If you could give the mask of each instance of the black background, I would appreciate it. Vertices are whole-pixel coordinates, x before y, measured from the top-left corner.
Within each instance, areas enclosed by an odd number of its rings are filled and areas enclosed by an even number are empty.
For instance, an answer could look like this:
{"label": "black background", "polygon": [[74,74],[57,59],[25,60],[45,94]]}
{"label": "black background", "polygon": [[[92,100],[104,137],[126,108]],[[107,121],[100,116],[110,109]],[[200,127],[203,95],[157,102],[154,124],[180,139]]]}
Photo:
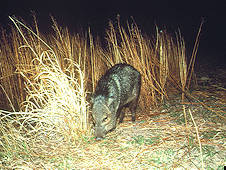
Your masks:
{"label": "black background", "polygon": [[184,1],[162,0],[149,0],[145,1],[141,0],[114,0],[112,1],[108,0],[102,1],[94,0],[90,1],[84,0],[77,0],[69,1],[65,0],[57,1],[45,0],[47,1],[37,0],[8,0],[0,3],[0,26],[8,29],[11,22],[8,17],[14,15],[23,18],[28,24],[32,24],[33,20],[31,11],[35,12],[41,32],[45,33],[51,30],[51,24],[50,14],[54,17],[60,26],[67,26],[71,32],[76,32],[78,28],[82,27],[86,31],[89,25],[92,31],[102,36],[102,34],[108,25],[108,21],[116,19],[118,13],[122,22],[126,22],[126,20],[130,20],[131,15],[142,31],[150,35],[155,34],[154,29],[155,24],[161,28],[166,28],[170,31],[177,31],[179,27],[182,34],[185,39],[188,50],[191,50],[194,43],[201,20],[204,19],[205,22],[202,30],[198,55],[199,60],[211,64],[215,63],[225,65],[226,51],[226,6],[224,1],[210,1],[188,0]]}

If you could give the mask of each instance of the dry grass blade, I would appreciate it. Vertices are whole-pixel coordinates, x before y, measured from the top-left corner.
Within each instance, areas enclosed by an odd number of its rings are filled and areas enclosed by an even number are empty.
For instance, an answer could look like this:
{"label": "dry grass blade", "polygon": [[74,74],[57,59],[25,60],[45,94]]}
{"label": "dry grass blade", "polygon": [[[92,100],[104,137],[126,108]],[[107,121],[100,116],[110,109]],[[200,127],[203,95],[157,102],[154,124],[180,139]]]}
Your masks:
{"label": "dry grass blade", "polygon": [[204,23],[203,19],[202,21],[199,28],[196,38],[194,46],[192,53],[192,54],[188,68],[189,72],[187,73],[189,73],[188,78],[189,76],[188,81],[188,88],[189,88],[191,83],[192,77],[192,76],[194,73],[194,67],[196,59],[198,49],[200,36],[203,24],[204,24]]}
{"label": "dry grass blade", "polygon": [[195,122],[190,109],[189,108],[189,113],[191,117],[193,123],[195,127],[197,138],[199,144],[200,154],[201,159],[202,169],[204,170],[204,165],[203,158],[202,147],[199,135],[198,128]]}

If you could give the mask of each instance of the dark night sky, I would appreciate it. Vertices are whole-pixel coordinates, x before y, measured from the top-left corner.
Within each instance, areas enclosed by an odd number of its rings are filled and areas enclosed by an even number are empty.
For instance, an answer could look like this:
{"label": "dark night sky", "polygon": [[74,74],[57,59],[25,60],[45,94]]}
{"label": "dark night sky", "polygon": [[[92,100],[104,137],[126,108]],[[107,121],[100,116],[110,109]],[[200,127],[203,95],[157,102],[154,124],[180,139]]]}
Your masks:
{"label": "dark night sky", "polygon": [[170,30],[176,30],[180,28],[188,47],[192,46],[202,18],[205,20],[201,36],[199,54],[202,60],[216,59],[225,65],[226,51],[226,2],[217,0],[213,1],[189,0],[185,1],[181,0],[145,0],[112,0],[114,1],[107,0],[103,1],[99,0],[94,0],[90,1],[86,0],[75,0],[71,1],[63,0],[58,1],[46,0],[45,1],[39,0],[8,0],[3,3],[1,1],[0,12],[0,25],[6,27],[10,22],[8,18],[9,15],[14,15],[17,17],[22,17],[27,23],[32,22],[31,11],[32,9],[36,14],[41,31],[47,31],[51,25],[49,14],[53,15],[59,24],[60,25],[69,27],[72,32],[79,26],[81,26],[86,30],[89,25],[92,30],[100,34],[107,28],[109,19],[114,20],[119,13],[121,21],[129,20],[132,15],[139,27],[146,33],[150,35],[154,34],[154,25],[157,24],[160,28],[163,26]]}

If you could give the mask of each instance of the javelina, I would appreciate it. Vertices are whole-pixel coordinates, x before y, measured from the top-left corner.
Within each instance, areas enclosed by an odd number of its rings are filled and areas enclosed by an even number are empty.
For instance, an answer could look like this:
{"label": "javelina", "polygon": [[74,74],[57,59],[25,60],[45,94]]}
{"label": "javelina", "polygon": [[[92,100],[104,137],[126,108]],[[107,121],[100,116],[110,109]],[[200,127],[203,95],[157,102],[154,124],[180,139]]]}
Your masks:
{"label": "javelina", "polygon": [[116,121],[119,117],[121,123],[124,117],[124,113],[120,113],[123,107],[128,107],[132,113],[132,121],[135,121],[135,113],[137,105],[140,92],[141,84],[141,76],[139,72],[135,68],[130,65],[126,64],[117,64],[109,69],[100,79],[97,84],[95,92],[92,99],[93,104],[92,111],[92,115],[94,120],[95,128],[95,135],[98,140],[102,139],[105,135],[108,132],[115,128],[116,128]]}

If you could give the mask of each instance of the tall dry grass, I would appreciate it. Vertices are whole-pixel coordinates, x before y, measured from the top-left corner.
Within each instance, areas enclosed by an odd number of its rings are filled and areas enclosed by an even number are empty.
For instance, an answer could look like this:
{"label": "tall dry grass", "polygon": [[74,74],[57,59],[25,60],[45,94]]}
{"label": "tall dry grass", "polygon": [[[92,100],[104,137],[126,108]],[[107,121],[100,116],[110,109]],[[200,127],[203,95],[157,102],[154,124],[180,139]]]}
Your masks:
{"label": "tall dry grass", "polygon": [[[5,98],[3,104],[11,107],[13,112],[1,111],[1,124],[0,128],[1,138],[1,145],[6,155],[14,155],[14,159],[18,160],[17,156],[27,148],[27,155],[30,156],[38,151],[44,151],[46,146],[50,146],[51,150],[44,154],[47,157],[54,153],[57,149],[60,143],[73,143],[80,139],[85,135],[90,136],[92,131],[89,116],[89,110],[88,95],[94,91],[96,83],[106,70],[115,64],[123,62],[133,65],[142,74],[142,86],[140,104],[140,108],[149,113],[151,108],[161,106],[162,102],[168,97],[171,87],[177,85],[183,92],[187,87],[187,79],[188,75],[185,52],[185,44],[181,35],[177,34],[173,37],[165,31],[158,30],[156,26],[156,33],[154,37],[144,36],[136,24],[127,22],[126,28],[122,26],[118,17],[115,25],[110,21],[109,26],[106,30],[106,47],[103,48],[98,38],[92,36],[90,28],[87,33],[74,34],[70,34],[67,28],[62,28],[58,26],[56,21],[52,18],[53,23],[54,35],[45,35],[40,33],[35,18],[34,28],[28,26],[24,23],[15,18],[10,18],[14,26],[11,30],[11,34],[2,33],[2,40],[0,46],[0,60],[1,64],[0,77],[1,86],[3,93],[0,95]],[[14,149],[19,152],[13,153]]]}
{"label": "tall dry grass", "polygon": [[155,52],[153,48],[152,44],[148,38],[143,36],[137,25],[134,23],[131,24],[127,23],[127,30],[120,25],[120,21],[118,17],[118,21],[115,27],[112,22],[109,22],[109,28],[107,31],[107,38],[108,45],[107,47],[108,51],[108,55],[105,57],[107,62],[109,66],[119,63],[123,62],[128,63],[134,66],[141,73],[142,77],[141,102],[143,108],[148,111],[151,106],[157,106],[158,101],[158,97],[160,94],[164,94],[164,89],[162,89],[157,79],[157,69],[159,65],[159,61]]}
{"label": "tall dry grass", "polygon": [[[88,56],[86,48],[86,42],[81,43],[78,36],[70,39],[68,32],[64,30],[55,33],[62,36],[49,37],[43,38],[41,34],[32,30],[23,23],[15,18],[10,18],[15,27],[9,37],[11,41],[7,43],[7,38],[4,37],[1,47],[1,61],[6,65],[2,65],[1,74],[1,86],[5,93],[8,94],[7,98],[13,109],[13,112],[0,110],[0,118],[1,150],[5,157],[12,159],[7,163],[12,162],[12,166],[20,164],[18,158],[19,154],[23,152],[26,146],[30,153],[24,153],[27,157],[31,154],[35,154],[39,148],[44,148],[47,146],[57,148],[59,143],[73,143],[80,139],[86,135],[90,135],[91,131],[89,121],[89,106],[87,100],[85,65],[86,61],[83,59],[82,55]],[[70,47],[76,48],[80,49],[81,53],[72,53]],[[49,155],[53,154],[55,150],[49,150]],[[55,30],[61,30],[55,24]],[[18,108],[13,107],[16,102]],[[55,43],[48,44],[50,41]]]}
{"label": "tall dry grass", "polygon": [[[165,31],[160,30],[156,26],[156,35],[153,37],[144,36],[141,32],[136,23],[132,22],[132,24],[127,23],[126,28],[121,26],[119,16],[117,19],[117,24],[114,25],[110,20],[109,27],[106,31],[107,47],[107,55],[103,55],[105,60],[106,65],[109,67],[117,63],[123,62],[128,63],[132,65],[140,71],[142,76],[141,103],[142,107],[147,111],[154,107],[160,106],[164,100],[168,98],[168,94],[170,87],[178,87],[172,91],[179,93],[186,90],[187,75],[187,60],[185,52],[185,43],[180,33],[176,33],[174,37]],[[193,69],[190,73],[193,74]]]}
{"label": "tall dry grass", "polygon": [[[13,106],[18,105],[24,101],[26,94],[24,87],[24,80],[20,74],[14,74],[15,70],[18,72],[26,67],[26,73],[32,80],[34,75],[38,72],[38,67],[34,68],[30,64],[36,54],[40,56],[42,51],[45,51],[51,48],[55,55],[61,69],[64,72],[76,74],[75,68],[70,66],[70,61],[78,64],[83,72],[85,79],[85,88],[89,91],[94,91],[96,83],[105,70],[117,63],[125,62],[131,64],[141,72],[142,76],[142,89],[141,93],[142,99],[141,106],[146,108],[151,106],[154,107],[162,103],[163,99],[167,99],[167,95],[170,84],[176,82],[180,89],[185,90],[186,83],[185,74],[187,77],[187,71],[184,40],[180,34],[173,37],[165,31],[159,30],[156,26],[156,35],[151,38],[143,35],[138,27],[134,22],[131,24],[127,23],[126,28],[120,25],[120,20],[118,16],[115,26],[110,20],[108,29],[106,31],[106,40],[107,47],[103,48],[99,41],[93,38],[90,29],[87,34],[82,34],[71,35],[67,29],[63,29],[57,25],[56,21],[52,18],[55,35],[48,36],[40,35],[38,29],[37,22],[35,22],[35,32],[36,36],[29,31],[19,28],[22,34],[26,36],[26,40],[18,34],[18,30],[12,29],[11,37],[13,44],[11,44],[3,32],[3,45],[7,48],[3,48],[2,56],[12,56],[10,57],[2,57],[2,62],[6,63],[2,69],[2,81],[3,87],[9,97],[13,103]],[[30,45],[25,48],[24,44],[29,44]],[[9,80],[6,81],[6,76]],[[16,96],[14,101],[13,96]],[[29,48],[33,50],[26,50]],[[6,83],[11,81],[13,83]]]}

